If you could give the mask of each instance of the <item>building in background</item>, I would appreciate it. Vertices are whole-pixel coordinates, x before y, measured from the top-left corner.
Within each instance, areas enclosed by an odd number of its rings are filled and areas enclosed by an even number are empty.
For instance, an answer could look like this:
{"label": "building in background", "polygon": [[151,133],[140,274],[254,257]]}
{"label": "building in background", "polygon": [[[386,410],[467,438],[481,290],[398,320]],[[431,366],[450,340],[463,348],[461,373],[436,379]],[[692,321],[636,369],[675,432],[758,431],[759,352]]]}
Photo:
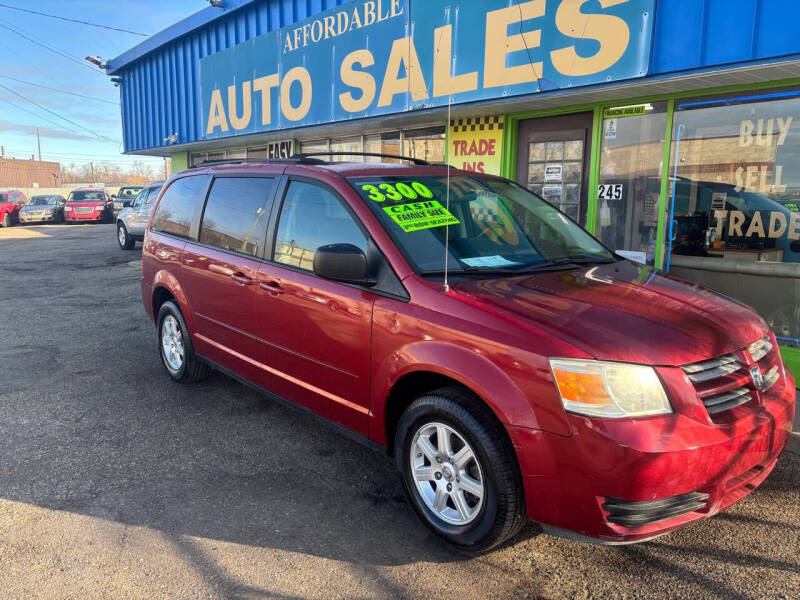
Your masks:
{"label": "building in background", "polygon": [[120,84],[125,152],[172,157],[173,170],[222,158],[284,157],[298,151],[379,152],[408,155],[510,177],[559,207],[620,254],[714,288],[754,306],[779,336],[787,363],[800,374],[800,3],[775,0],[548,0],[463,0],[457,4],[422,0],[225,0],[223,9],[209,7],[160,32],[109,63],[108,73]]}
{"label": "building in background", "polygon": [[15,158],[0,157],[0,187],[31,188],[53,188],[61,185],[61,166],[59,162],[13,159]]}

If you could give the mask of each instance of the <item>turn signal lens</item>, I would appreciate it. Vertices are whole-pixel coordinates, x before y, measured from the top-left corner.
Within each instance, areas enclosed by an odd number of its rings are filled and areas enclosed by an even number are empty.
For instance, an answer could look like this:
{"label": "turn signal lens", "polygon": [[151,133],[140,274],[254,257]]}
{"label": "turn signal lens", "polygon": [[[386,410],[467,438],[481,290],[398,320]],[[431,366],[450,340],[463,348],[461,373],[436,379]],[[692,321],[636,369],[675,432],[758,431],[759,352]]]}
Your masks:
{"label": "turn signal lens", "polygon": [[632,364],[570,359],[550,359],[550,366],[565,410],[582,415],[615,418],[669,414],[672,409],[659,378],[652,367]]}

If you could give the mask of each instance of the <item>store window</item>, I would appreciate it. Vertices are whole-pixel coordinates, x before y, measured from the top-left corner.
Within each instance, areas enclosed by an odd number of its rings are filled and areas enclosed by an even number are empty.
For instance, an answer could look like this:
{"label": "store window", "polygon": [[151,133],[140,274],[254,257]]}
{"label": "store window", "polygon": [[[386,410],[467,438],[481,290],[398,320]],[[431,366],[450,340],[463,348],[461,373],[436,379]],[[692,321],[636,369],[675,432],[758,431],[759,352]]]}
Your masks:
{"label": "store window", "polygon": [[328,140],[326,139],[324,140],[319,140],[307,142],[302,142],[300,146],[301,150],[301,153],[326,152],[329,151],[329,147]]}
{"label": "store window", "polygon": [[403,138],[403,155],[408,157],[419,158],[426,160],[432,163],[444,163],[445,159],[446,142],[445,137],[445,126],[405,131]]}
{"label": "store window", "polygon": [[[400,138],[401,140],[400,132],[383,132],[385,133],[370,134],[365,136],[364,141],[364,151],[370,153],[400,155],[402,152]],[[380,157],[366,157],[366,162],[403,162],[396,160],[390,159],[382,161]]]}
{"label": "store window", "polygon": [[654,265],[657,238],[658,211],[664,155],[664,145],[667,116],[667,102],[609,108],[604,111],[602,145],[597,194],[597,211],[596,234],[606,245],[617,252],[641,263]]}
{"label": "store window", "polygon": [[676,106],[672,149],[667,249],[669,270],[738,298],[757,309],[783,341],[800,343],[800,173],[800,90],[781,90],[769,92],[751,92],[723,98],[704,98],[680,101]]}
{"label": "store window", "polygon": [[[333,139],[331,140],[330,149],[331,152],[362,152],[362,140],[361,136],[352,136],[352,137]],[[359,156],[346,155],[337,155],[331,156],[331,161],[336,162],[363,162],[363,157]]]}

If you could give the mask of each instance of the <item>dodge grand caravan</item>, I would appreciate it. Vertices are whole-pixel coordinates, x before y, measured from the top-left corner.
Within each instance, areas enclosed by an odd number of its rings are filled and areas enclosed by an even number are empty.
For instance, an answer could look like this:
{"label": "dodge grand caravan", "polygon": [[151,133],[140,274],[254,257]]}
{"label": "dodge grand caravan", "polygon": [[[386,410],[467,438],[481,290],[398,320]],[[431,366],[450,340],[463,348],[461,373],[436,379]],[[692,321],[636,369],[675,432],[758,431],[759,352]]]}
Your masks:
{"label": "dodge grand caravan", "polygon": [[769,475],[789,438],[794,413],[795,383],[781,361],[774,335],[755,312],[736,301],[617,256],[558,210],[509,180],[409,161],[414,164],[327,163],[308,154],[281,161],[206,165],[174,175],[164,186],[144,237],[142,293],[145,308],[155,322],[161,360],[176,382],[196,381],[215,368],[325,418],[393,456],[413,508],[434,532],[455,544],[482,552],[512,537],[527,519],[541,523],[546,531],[580,540],[619,543],[642,541],[711,516],[747,495]]}

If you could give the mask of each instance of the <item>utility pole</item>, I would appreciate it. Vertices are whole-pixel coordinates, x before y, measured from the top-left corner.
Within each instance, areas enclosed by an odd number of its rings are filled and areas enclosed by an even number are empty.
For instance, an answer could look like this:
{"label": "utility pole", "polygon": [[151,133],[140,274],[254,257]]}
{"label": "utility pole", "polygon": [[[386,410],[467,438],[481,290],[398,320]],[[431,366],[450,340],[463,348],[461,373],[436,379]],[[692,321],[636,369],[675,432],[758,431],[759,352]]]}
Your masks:
{"label": "utility pole", "polygon": [[167,157],[164,157],[164,180],[168,179],[168,178]]}
{"label": "utility pole", "polygon": [[91,176],[92,180],[91,184],[94,185],[95,181],[95,175],[94,171],[93,162],[90,162]]}
{"label": "utility pole", "polygon": [[38,154],[38,159],[41,163],[42,160],[41,153],[41,148],[39,132],[38,126],[36,129],[37,142]]}

